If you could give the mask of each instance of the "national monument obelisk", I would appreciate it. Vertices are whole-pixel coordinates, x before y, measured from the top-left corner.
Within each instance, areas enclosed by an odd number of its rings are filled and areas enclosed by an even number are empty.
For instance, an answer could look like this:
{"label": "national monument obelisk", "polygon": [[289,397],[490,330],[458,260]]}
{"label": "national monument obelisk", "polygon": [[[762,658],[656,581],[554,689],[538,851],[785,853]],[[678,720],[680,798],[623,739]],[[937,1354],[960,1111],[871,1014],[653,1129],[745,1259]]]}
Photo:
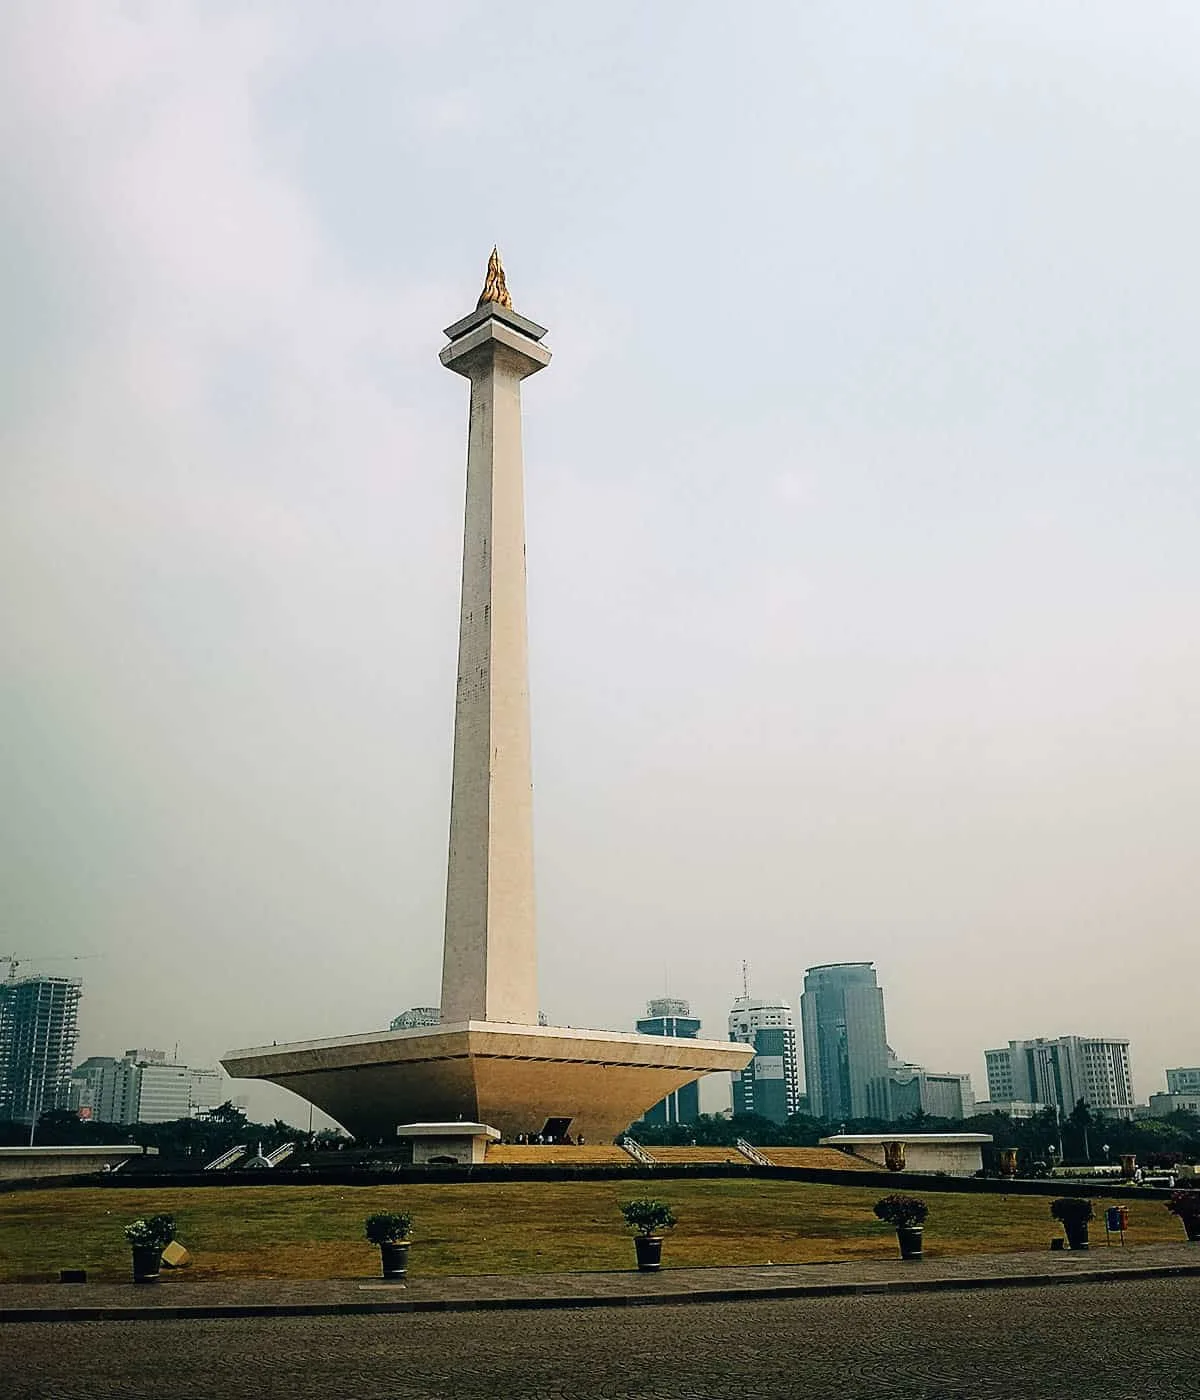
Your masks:
{"label": "national monument obelisk", "polygon": [[513,311],[497,249],[493,250],[476,312],[446,330],[451,343],[439,354],[442,364],[470,380],[470,412],[441,1011],[443,1022],[474,1020],[535,1025],[538,1018],[534,889],[521,396],[521,381],[548,365],[551,355],[540,343],[546,331]]}
{"label": "national monument obelisk", "polygon": [[538,1025],[521,411],[521,382],[550,363],[543,328],[514,311],[496,249],[475,311],[447,328],[441,363],[470,381],[470,414],[440,1025],[232,1051],[221,1059],[230,1076],[271,1080],[311,1101],[361,1139],[386,1139],[402,1125],[445,1127],[463,1119],[490,1126],[502,1133],[537,1132],[551,1118],[596,1142],[611,1138],[664,1096],[708,1072],[741,1070],[754,1053],[749,1045]]}

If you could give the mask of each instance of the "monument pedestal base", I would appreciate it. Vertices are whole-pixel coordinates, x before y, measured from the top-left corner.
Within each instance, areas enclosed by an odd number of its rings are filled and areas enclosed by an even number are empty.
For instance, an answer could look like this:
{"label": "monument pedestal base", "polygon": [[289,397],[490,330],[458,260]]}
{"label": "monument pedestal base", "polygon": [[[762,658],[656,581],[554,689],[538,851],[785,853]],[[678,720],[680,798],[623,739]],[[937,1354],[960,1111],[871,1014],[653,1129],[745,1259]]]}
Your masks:
{"label": "monument pedestal base", "polygon": [[340,1123],[361,1142],[393,1141],[397,1123],[490,1124],[507,1139],[540,1132],[547,1119],[568,1118],[572,1135],[584,1134],[589,1142],[609,1142],[664,1096],[708,1073],[740,1071],[753,1055],[752,1047],[740,1044],[601,1031],[471,1021],[452,1025],[362,1035],[233,1051],[221,1060],[232,1077],[264,1079],[290,1089]]}

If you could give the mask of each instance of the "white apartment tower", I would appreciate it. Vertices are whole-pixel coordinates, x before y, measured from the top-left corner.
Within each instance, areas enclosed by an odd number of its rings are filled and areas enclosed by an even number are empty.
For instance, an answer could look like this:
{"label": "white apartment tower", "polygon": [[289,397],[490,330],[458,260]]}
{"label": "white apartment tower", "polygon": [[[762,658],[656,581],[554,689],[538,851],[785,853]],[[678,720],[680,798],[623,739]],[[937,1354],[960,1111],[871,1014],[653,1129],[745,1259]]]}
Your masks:
{"label": "white apartment tower", "polygon": [[741,1071],[731,1076],[734,1114],[756,1114],[782,1124],[791,1114],[798,1113],[801,1093],[795,1021],[791,1008],[786,1001],[754,998],[745,994],[735,999],[728,1020],[730,1041],[753,1045],[756,1055]]}
{"label": "white apartment tower", "polygon": [[1109,1117],[1128,1119],[1133,1117],[1134,1103],[1128,1040],[1065,1036],[1052,1039],[1011,1040],[1006,1048],[985,1051],[989,1097],[994,1102],[1020,1101],[1057,1107],[1065,1115],[1082,1099],[1092,1110]]}
{"label": "white apartment tower", "polygon": [[72,1105],[96,1121],[125,1125],[174,1121],[211,1109],[221,1101],[222,1083],[218,1070],[192,1067],[168,1061],[163,1050],[129,1049],[119,1061],[113,1057],[93,1056],[72,1072]]}

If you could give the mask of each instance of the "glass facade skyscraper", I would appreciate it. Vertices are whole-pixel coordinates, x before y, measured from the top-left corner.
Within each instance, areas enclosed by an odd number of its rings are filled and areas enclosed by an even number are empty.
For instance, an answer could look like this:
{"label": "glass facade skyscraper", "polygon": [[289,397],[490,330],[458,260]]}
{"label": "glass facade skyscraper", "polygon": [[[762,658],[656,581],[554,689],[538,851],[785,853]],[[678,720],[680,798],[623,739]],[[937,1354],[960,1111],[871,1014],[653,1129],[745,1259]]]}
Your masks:
{"label": "glass facade skyscraper", "polygon": [[[702,1022],[691,1014],[689,1001],[676,998],[660,998],[647,1003],[647,1015],[636,1022],[636,1029],[640,1034],[691,1039],[696,1038]],[[694,1080],[658,1102],[643,1115],[644,1121],[652,1123],[694,1123],[700,1115],[699,1096],[699,1080]]]}
{"label": "glass facade skyscraper", "polygon": [[805,1072],[810,1114],[828,1121],[889,1117],[887,1084],[889,1061],[882,989],[878,986],[873,962],[821,965],[807,970],[801,1002]]}

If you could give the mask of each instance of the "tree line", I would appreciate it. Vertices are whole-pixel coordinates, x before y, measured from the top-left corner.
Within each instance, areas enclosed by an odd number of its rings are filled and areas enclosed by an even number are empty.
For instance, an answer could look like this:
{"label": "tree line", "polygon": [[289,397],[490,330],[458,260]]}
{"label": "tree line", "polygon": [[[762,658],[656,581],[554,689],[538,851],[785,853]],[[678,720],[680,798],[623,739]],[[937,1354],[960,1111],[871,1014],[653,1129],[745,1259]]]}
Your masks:
{"label": "tree line", "polygon": [[1160,1119],[1120,1120],[1099,1116],[1082,1099],[1068,1115],[1059,1115],[1051,1107],[1023,1120],[998,1111],[965,1119],[947,1119],[919,1113],[893,1121],[873,1118],[830,1122],[798,1112],[781,1124],[757,1115],[701,1115],[695,1122],[673,1124],[638,1122],[628,1134],[647,1147],[689,1145],[730,1147],[740,1138],[758,1147],[816,1146],[821,1139],[838,1133],[933,1132],[978,1132],[992,1135],[992,1152],[1015,1147],[1031,1162],[1072,1165],[1116,1163],[1122,1154],[1135,1154],[1143,1165],[1165,1166],[1181,1161],[1200,1162],[1200,1115],[1182,1110]]}
{"label": "tree line", "polygon": [[[732,1147],[739,1138],[759,1147],[816,1146],[822,1138],[838,1133],[929,1132],[980,1132],[993,1136],[992,1152],[1016,1147],[1027,1161],[1072,1165],[1115,1163],[1122,1154],[1134,1153],[1143,1166],[1166,1166],[1181,1161],[1200,1162],[1200,1115],[1181,1110],[1161,1119],[1120,1120],[1100,1117],[1081,1100],[1067,1116],[1048,1108],[1025,1120],[997,1112],[964,1119],[944,1119],[920,1113],[894,1121],[870,1118],[833,1123],[798,1112],[782,1124],[757,1115],[704,1115],[687,1124],[635,1123],[628,1134],[646,1147],[684,1145]],[[311,1134],[282,1120],[265,1123],[251,1121],[243,1110],[228,1102],[200,1117],[148,1124],[121,1125],[81,1119],[67,1110],[50,1110],[39,1118],[34,1141],[41,1146],[133,1145],[156,1148],[161,1158],[199,1166],[237,1145],[246,1144],[253,1151],[260,1142],[265,1153],[291,1141],[301,1149],[336,1150],[353,1142],[333,1129]],[[0,1121],[0,1146],[23,1146],[29,1141],[29,1125]]]}
{"label": "tree line", "polygon": [[[40,1116],[34,1138],[35,1146],[129,1145],[156,1148],[161,1158],[171,1160],[185,1159],[198,1167],[233,1147],[245,1143],[253,1152],[260,1142],[266,1153],[290,1141],[300,1147],[335,1148],[348,1140],[336,1131],[324,1130],[312,1135],[280,1119],[265,1124],[250,1120],[244,1110],[228,1102],[202,1116],[158,1123],[114,1124],[90,1119],[84,1120],[67,1110],[51,1110]],[[25,1146],[29,1139],[29,1125],[13,1122],[0,1122],[0,1146]]]}

